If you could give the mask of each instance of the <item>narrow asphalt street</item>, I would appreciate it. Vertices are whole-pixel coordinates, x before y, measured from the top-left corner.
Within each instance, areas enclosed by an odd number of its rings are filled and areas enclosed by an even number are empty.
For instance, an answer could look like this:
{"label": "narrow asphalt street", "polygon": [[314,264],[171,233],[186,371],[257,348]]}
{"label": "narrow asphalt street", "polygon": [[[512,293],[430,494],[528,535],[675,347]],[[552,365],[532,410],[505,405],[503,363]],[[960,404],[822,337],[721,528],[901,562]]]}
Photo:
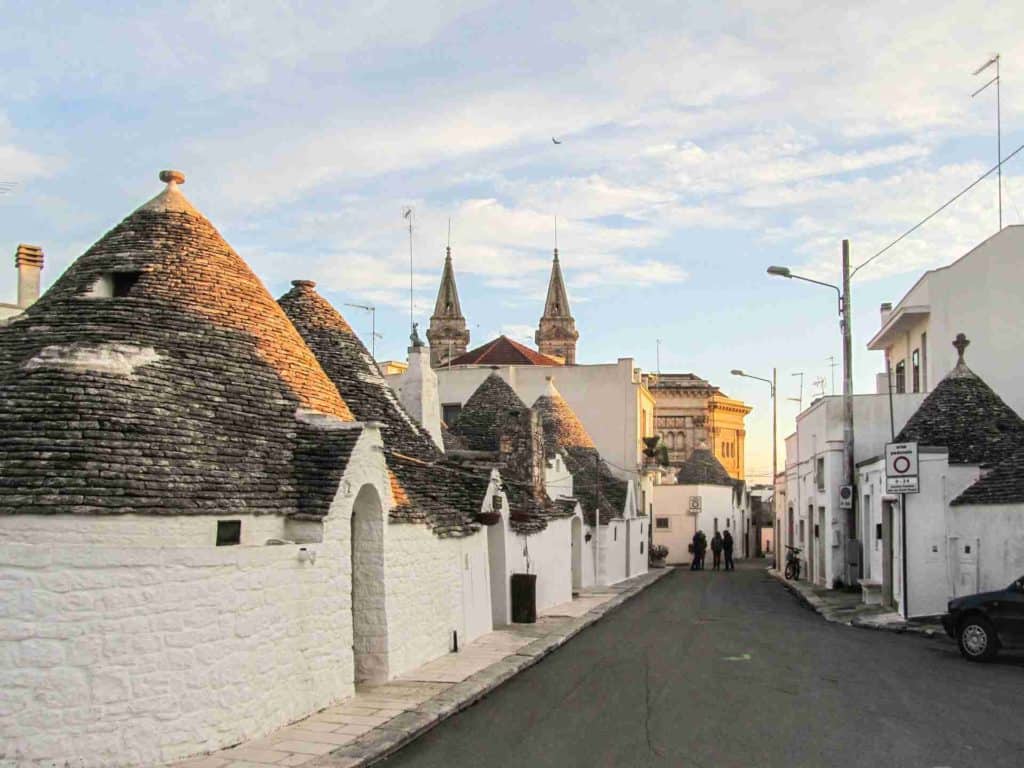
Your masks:
{"label": "narrow asphalt street", "polygon": [[953,642],[846,627],[825,622],[766,574],[762,563],[751,563],[732,573],[676,571],[469,709],[448,720],[382,764],[390,768],[476,766],[694,766],[698,768],[754,766],[994,767],[1020,768],[1024,763],[1024,655],[1003,654],[993,665],[970,664],[960,659]]}

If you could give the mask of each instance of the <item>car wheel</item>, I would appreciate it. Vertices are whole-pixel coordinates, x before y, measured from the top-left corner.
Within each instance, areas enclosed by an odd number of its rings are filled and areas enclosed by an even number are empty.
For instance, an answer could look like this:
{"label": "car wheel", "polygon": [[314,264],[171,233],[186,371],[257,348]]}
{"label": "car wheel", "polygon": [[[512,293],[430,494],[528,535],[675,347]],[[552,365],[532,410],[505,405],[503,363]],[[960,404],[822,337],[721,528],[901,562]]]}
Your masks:
{"label": "car wheel", "polygon": [[987,661],[993,658],[998,650],[998,638],[990,622],[982,616],[971,616],[964,620],[960,625],[958,633],[958,643],[961,654],[970,661]]}

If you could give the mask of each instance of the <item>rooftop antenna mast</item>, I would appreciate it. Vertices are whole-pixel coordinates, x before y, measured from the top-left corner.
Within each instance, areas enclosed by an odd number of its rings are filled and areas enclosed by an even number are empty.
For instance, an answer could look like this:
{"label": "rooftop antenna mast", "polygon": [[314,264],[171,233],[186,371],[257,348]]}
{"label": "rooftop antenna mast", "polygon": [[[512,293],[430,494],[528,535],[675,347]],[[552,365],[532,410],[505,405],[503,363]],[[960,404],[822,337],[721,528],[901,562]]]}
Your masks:
{"label": "rooftop antenna mast", "polygon": [[410,279],[409,283],[410,287],[410,331],[414,331],[413,324],[413,316],[414,312],[413,307],[414,302],[413,295],[413,206],[405,206],[402,211],[403,218],[408,222],[409,242],[409,262],[410,268],[409,275]]}
{"label": "rooftop antenna mast", "polygon": [[371,315],[371,357],[376,363],[375,348],[375,340],[384,337],[376,331],[375,319],[376,307],[373,305],[365,305],[354,303],[345,303],[345,306],[356,308],[369,312]]}
{"label": "rooftop antenna mast", "polygon": [[971,99],[985,90],[991,85],[995,84],[996,88],[997,114],[997,167],[999,232],[1003,228],[1002,219],[1002,191],[1001,168],[1002,163],[1001,144],[1001,104],[1000,81],[1000,54],[996,53],[991,58],[972,73],[975,77],[993,65],[995,69],[995,76],[971,94]]}

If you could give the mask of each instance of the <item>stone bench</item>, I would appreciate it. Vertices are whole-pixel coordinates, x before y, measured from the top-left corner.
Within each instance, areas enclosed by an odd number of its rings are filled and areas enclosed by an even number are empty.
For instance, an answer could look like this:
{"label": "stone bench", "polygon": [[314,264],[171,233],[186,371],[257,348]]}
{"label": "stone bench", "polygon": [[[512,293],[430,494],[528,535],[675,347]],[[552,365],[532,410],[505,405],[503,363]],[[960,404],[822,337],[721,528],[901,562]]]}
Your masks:
{"label": "stone bench", "polygon": [[862,589],[862,599],[864,604],[869,605],[881,605],[882,601],[882,582],[872,579],[859,579],[858,582]]}

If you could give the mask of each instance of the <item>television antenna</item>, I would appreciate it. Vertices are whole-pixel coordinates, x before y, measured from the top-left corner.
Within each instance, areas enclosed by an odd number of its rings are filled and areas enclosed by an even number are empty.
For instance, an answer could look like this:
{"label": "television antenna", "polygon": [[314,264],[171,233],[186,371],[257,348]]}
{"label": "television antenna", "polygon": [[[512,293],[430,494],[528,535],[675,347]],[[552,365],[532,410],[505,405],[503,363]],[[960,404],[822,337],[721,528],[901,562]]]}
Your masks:
{"label": "television antenna", "polygon": [[997,170],[998,192],[998,210],[999,232],[1003,228],[1002,219],[1002,192],[1001,169],[1002,162],[1001,147],[1001,104],[1000,81],[1000,54],[996,53],[987,61],[971,74],[977,76],[994,65],[996,75],[971,94],[971,99],[985,90],[991,85],[995,84],[996,88],[997,116]]}

